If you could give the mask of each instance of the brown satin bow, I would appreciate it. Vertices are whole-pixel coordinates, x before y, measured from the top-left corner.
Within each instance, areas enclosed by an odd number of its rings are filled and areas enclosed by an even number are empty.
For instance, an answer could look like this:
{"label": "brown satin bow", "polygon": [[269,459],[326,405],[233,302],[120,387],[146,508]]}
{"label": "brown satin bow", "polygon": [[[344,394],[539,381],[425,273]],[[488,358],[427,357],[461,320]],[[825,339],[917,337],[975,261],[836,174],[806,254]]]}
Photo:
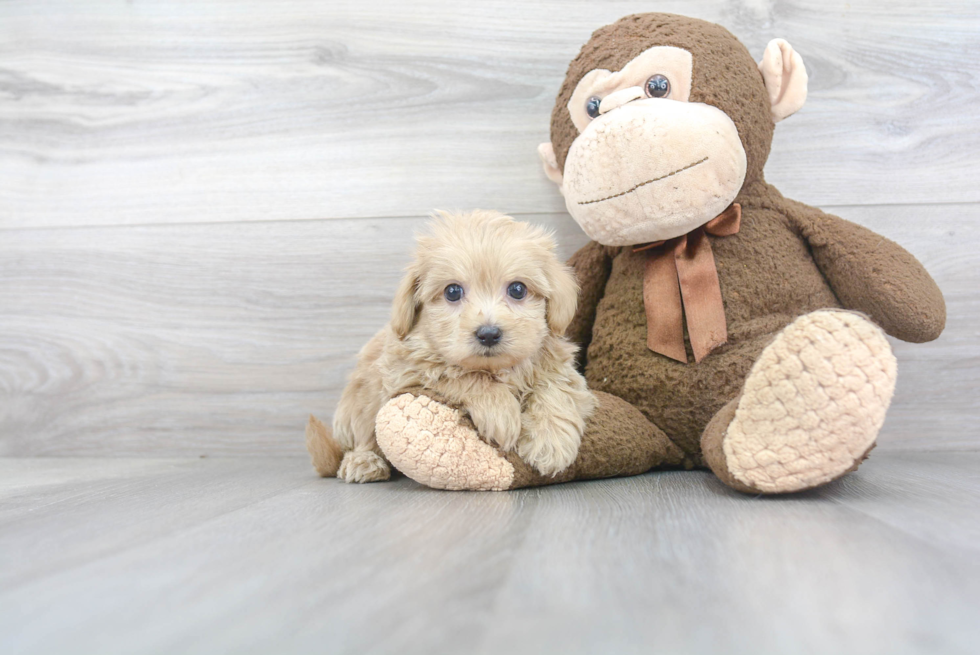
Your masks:
{"label": "brown satin bow", "polygon": [[653,351],[687,364],[683,333],[683,327],[685,316],[695,361],[700,362],[711,350],[727,342],[727,326],[715,262],[708,235],[723,237],[735,234],[739,231],[741,216],[740,204],[734,202],[722,213],[707,223],[680,237],[634,247],[633,252],[649,251],[645,265],[643,289],[644,306],[647,319],[647,345]]}

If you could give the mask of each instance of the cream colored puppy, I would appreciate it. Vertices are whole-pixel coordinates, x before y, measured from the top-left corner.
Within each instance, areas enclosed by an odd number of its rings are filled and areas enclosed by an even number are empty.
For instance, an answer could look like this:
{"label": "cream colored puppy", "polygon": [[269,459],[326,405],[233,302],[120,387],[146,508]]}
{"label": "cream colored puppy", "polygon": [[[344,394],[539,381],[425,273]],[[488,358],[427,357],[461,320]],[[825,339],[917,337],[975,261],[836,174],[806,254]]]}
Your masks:
{"label": "cream colored puppy", "polygon": [[[505,450],[512,450],[543,474],[552,476],[568,467],[576,458],[584,426],[596,403],[573,363],[577,348],[562,337],[576,310],[578,287],[572,272],[556,258],[554,241],[545,230],[488,210],[465,214],[438,213],[432,222],[429,234],[419,237],[416,255],[394,298],[391,321],[359,352],[358,363],[342,395],[333,423],[335,462],[339,460],[337,476],[349,482],[365,482],[388,479],[391,469],[374,440],[375,418],[382,405],[402,391],[426,389],[467,410],[481,436]],[[332,467],[318,467],[323,475],[333,474]]]}

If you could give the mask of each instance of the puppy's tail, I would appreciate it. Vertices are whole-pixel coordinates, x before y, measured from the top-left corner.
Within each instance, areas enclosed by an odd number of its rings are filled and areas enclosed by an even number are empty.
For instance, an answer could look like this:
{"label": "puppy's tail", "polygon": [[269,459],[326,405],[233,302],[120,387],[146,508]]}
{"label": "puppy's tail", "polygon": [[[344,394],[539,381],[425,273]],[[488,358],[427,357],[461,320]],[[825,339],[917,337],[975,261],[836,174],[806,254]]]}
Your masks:
{"label": "puppy's tail", "polygon": [[315,469],[321,477],[330,477],[335,476],[340,465],[343,455],[343,451],[339,443],[333,438],[331,430],[318,419],[310,414],[305,433],[306,445]]}

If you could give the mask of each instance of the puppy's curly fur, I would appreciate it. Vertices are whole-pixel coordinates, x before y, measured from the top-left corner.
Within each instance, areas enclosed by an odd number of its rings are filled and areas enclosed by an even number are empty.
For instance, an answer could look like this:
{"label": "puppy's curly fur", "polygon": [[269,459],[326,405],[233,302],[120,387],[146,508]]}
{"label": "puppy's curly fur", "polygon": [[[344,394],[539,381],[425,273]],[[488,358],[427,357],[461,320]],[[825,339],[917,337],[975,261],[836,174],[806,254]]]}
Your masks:
{"label": "puppy's curly fur", "polygon": [[[342,395],[333,423],[333,439],[321,423],[311,420],[306,439],[320,475],[335,475],[351,483],[388,479],[391,468],[374,440],[375,417],[384,403],[404,390],[424,388],[466,409],[482,437],[506,450],[513,450],[544,475],[553,475],[567,468],[576,458],[584,426],[596,403],[573,363],[577,348],[562,336],[576,309],[578,287],[572,272],[556,258],[554,241],[546,231],[490,210],[463,214],[437,213],[427,235],[419,237],[417,253],[395,295],[391,321],[359,352],[358,363]],[[497,340],[478,337],[479,328],[490,329]]]}

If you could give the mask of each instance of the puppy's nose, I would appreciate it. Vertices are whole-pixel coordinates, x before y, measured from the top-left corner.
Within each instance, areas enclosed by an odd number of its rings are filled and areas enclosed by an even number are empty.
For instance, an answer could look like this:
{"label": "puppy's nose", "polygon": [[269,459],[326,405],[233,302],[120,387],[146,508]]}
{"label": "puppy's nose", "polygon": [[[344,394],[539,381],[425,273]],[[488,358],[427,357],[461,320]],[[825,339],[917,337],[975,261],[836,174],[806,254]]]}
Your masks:
{"label": "puppy's nose", "polygon": [[502,336],[502,332],[498,326],[485,325],[478,328],[475,333],[477,340],[484,346],[491,347],[497,344],[500,340]]}

